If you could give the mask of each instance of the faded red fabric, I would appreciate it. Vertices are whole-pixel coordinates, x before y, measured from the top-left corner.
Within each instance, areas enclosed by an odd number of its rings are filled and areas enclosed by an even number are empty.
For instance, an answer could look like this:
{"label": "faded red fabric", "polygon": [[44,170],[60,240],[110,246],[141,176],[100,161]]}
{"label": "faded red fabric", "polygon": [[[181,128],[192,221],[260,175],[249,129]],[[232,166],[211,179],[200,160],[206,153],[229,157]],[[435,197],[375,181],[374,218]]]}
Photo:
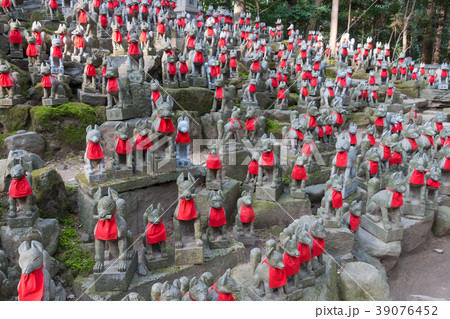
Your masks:
{"label": "faded red fabric", "polygon": [[175,63],[168,63],[168,71],[170,75],[176,75],[177,73],[176,67]]}
{"label": "faded red fabric", "polygon": [[417,142],[416,143],[415,139],[410,139],[412,138],[405,137],[410,143],[412,147],[413,151],[414,150],[418,149]]}
{"label": "faded red fabric", "polygon": [[369,80],[369,84],[371,85],[375,85],[375,77],[370,77]]}
{"label": "faded red fabric", "polygon": [[371,147],[372,146],[376,144],[375,137],[372,135],[367,135],[368,140],[369,139]]}
{"label": "faded red fabric", "polygon": [[313,143],[305,143],[302,148],[302,154],[310,155],[311,153],[311,144]]}
{"label": "faded red fabric", "polygon": [[304,166],[301,166],[295,165],[292,171],[292,179],[297,180],[307,180],[307,175],[306,170]]}
{"label": "faded red fabric", "polygon": [[445,156],[446,160],[447,161],[445,161],[443,169],[448,170],[450,170],[450,159],[446,157]]}
{"label": "faded red fabric", "polygon": [[384,69],[382,69],[381,73],[381,77],[387,77],[388,75],[388,71]]}
{"label": "faded red fabric", "polygon": [[393,134],[397,132],[397,126],[393,124],[391,126],[391,133]]}
{"label": "faded red fabric", "polygon": [[146,234],[146,238],[147,244],[154,244],[159,243],[166,240],[167,239],[166,230],[164,224],[161,222],[157,224],[148,223],[147,225]]}
{"label": "faded red fabric", "polygon": [[152,143],[148,135],[142,136],[138,133],[136,133],[134,137],[135,145],[135,149],[138,150],[144,150],[148,149],[152,147]]}
{"label": "faded red fabric", "polygon": [[429,142],[430,142],[431,146],[434,146],[434,141],[432,136],[424,135],[426,134],[420,134],[423,136],[427,138],[428,138]]}
{"label": "faded red fabric", "polygon": [[204,57],[202,52],[196,51],[195,52],[194,63],[204,63]]}
{"label": "faded red fabric", "polygon": [[401,192],[397,192],[390,190],[387,186],[386,189],[387,190],[394,194],[393,195],[391,205],[391,207],[399,207],[403,206],[403,195]]}
{"label": "faded red fabric", "polygon": [[223,87],[218,87],[216,88],[215,97],[219,99],[223,98]]}
{"label": "faded red fabric", "polygon": [[88,76],[95,76],[97,75],[96,70],[94,65],[90,64],[86,64],[86,69],[85,74]]}
{"label": "faded red fabric", "polygon": [[270,266],[266,258],[262,263],[262,264],[266,262],[269,267],[269,285],[270,289],[277,288],[282,286],[286,284],[287,280],[286,270],[284,269],[280,269]]}
{"label": "faded red fabric", "polygon": [[10,2],[9,0],[2,0],[1,5],[3,7],[7,8],[11,7]]}
{"label": "faded red fabric", "polygon": [[237,62],[236,58],[230,58],[230,67],[234,68],[237,67]]}
{"label": "faded red fabric", "polygon": [[300,269],[300,258],[291,256],[286,253],[284,253],[283,263],[285,267],[286,272],[286,276],[291,276],[297,273]]}
{"label": "faded red fabric", "polygon": [[297,136],[300,140],[303,140],[304,138],[303,133],[299,130],[295,130],[297,129],[290,128],[287,134],[285,135],[288,136],[290,131],[292,130],[296,132]]}
{"label": "faded red fabric", "polygon": [[221,74],[220,68],[221,67],[217,65],[215,66],[211,66],[210,69],[211,73],[211,77],[216,77]]}
{"label": "faded red fabric", "polygon": [[319,130],[318,137],[324,137],[324,131],[322,126],[317,126],[318,130]]}
{"label": "faded red fabric", "polygon": [[379,167],[379,163],[374,161],[368,160],[369,162],[370,170],[370,174],[377,174],[378,172]]}
{"label": "faded red fabric", "polygon": [[185,132],[185,133],[178,131],[178,133],[175,142],[178,143],[191,143],[191,138],[190,140],[189,132]]}
{"label": "faded red fabric", "polygon": [[52,49],[53,47],[52,53],[52,57],[56,57],[62,59],[62,54],[61,47],[57,46],[53,46]]}
{"label": "faded red fabric", "polygon": [[400,133],[403,129],[402,123],[400,122],[398,122],[397,125],[397,131],[400,131]]}
{"label": "faded red fabric", "polygon": [[377,126],[385,127],[384,126],[384,117],[377,117],[377,119],[376,119],[374,124]]}
{"label": "faded red fabric", "polygon": [[156,105],[156,101],[161,97],[161,95],[159,91],[153,91],[152,94],[153,101]]}
{"label": "faded red fabric", "polygon": [[334,92],[333,88],[327,88],[328,91],[330,96],[333,97],[334,97]]}
{"label": "faded red fabric", "polygon": [[380,144],[383,148],[383,159],[381,160],[388,160],[391,156],[391,151],[390,147],[386,146],[382,144]]}
{"label": "faded red fabric", "polygon": [[392,96],[393,94],[393,88],[388,88],[387,90],[387,94],[388,96]]}
{"label": "faded red fabric", "polygon": [[425,180],[425,172],[421,172],[417,170],[416,171],[415,167],[409,181],[411,184],[422,185],[424,184]]}
{"label": "faded red fabric", "polygon": [[19,179],[12,179],[9,190],[9,197],[14,198],[19,198],[26,197],[33,194],[32,193],[31,186],[26,178],[27,175]]}
{"label": "faded red fabric", "polygon": [[308,95],[308,91],[307,87],[303,87],[302,90],[302,95],[305,97],[309,96]]}
{"label": "faded red fabric", "polygon": [[158,115],[156,116],[160,119],[160,123],[158,128],[158,132],[166,133],[170,133],[176,130],[173,124],[172,119],[168,119],[162,118]]}
{"label": "faded red fabric", "polygon": [[345,152],[337,152],[336,157],[336,166],[341,167],[346,167],[347,165],[347,157],[348,153],[344,151]]}
{"label": "faded red fabric", "polygon": [[443,124],[441,123],[435,123],[438,133],[439,132],[443,129]]}
{"label": "faded red fabric", "polygon": [[113,41],[117,43],[118,43],[122,42],[123,38],[121,32],[119,31],[113,31],[112,36]]}
{"label": "faded red fabric", "polygon": [[255,214],[252,206],[248,206],[241,205],[240,216],[240,221],[243,223],[247,223],[255,221]]}
{"label": "faded red fabric", "polygon": [[85,11],[81,10],[79,11],[78,22],[81,23],[87,23],[87,16]]}
{"label": "faded red fabric", "polygon": [[108,241],[109,240],[117,239],[118,234],[117,232],[117,228],[116,221],[114,213],[111,218],[112,219],[106,220],[99,220],[96,227],[95,236],[96,239]]}
{"label": "faded red fabric", "polygon": [[378,96],[376,91],[372,91],[373,98],[376,99],[378,98]]}
{"label": "faded red fabric", "polygon": [[258,173],[259,165],[257,161],[253,160],[249,163],[248,169],[248,173],[252,175],[258,175]]}
{"label": "faded red fabric", "polygon": [[11,73],[9,72],[7,73],[0,73],[0,86],[3,87],[11,87],[13,84],[11,77]]}
{"label": "faded red fabric", "polygon": [[332,114],[336,114],[336,124],[343,124],[344,122],[344,120],[342,114],[339,113],[335,111],[334,111],[330,113]]}
{"label": "faded red fabric", "polygon": [[84,48],[85,46],[84,39],[83,35],[76,35],[74,40],[74,44],[75,48]]}
{"label": "faded red fabric", "polygon": [[209,152],[206,164],[206,167],[210,169],[220,169],[221,167],[221,162],[219,154],[213,155],[210,153]]}
{"label": "faded red fabric", "polygon": [[436,189],[440,188],[440,182],[432,180],[433,179],[428,179],[427,184],[427,186],[434,188],[438,188]]}
{"label": "faded red fabric", "polygon": [[325,127],[325,133],[326,135],[330,135],[333,134],[333,130],[332,126],[327,124]]}
{"label": "faded red fabric", "polygon": [[389,158],[389,165],[391,166],[397,164],[401,164],[402,162],[402,154],[394,151],[393,155]]}
{"label": "faded red fabric", "polygon": [[139,50],[138,43],[132,42],[130,42],[128,49],[128,54],[133,55],[139,55]]}
{"label": "faded red fabric", "polygon": [[259,60],[257,61],[253,61],[251,68],[252,68],[252,71],[259,71],[260,69],[260,62]]}
{"label": "faded red fabric", "polygon": [[357,145],[357,139],[356,134],[349,134],[351,139],[351,140],[350,144],[353,145]]}
{"label": "faded red fabric", "polygon": [[352,215],[350,212],[350,228],[352,231],[356,231],[359,226],[360,222],[360,216],[358,216]]}
{"label": "faded red fabric", "polygon": [[334,190],[331,186],[330,188],[332,189],[332,202],[333,208],[339,208],[343,206],[343,200],[342,193],[339,191]]}
{"label": "faded red fabric", "polygon": [[300,252],[300,256],[299,257],[300,263],[303,263],[311,260],[311,250],[309,244],[297,243],[299,252]]}
{"label": "faded red fabric", "polygon": [[26,51],[26,55],[30,57],[33,57],[38,55],[38,50],[36,44],[28,44]]}
{"label": "faded red fabric", "polygon": [[277,93],[277,98],[280,99],[284,99],[286,98],[285,94],[285,90],[283,89],[279,89]]}
{"label": "faded red fabric", "polygon": [[179,64],[179,68],[180,74],[187,74],[189,72],[187,64],[183,62],[180,62]]}
{"label": "faded red fabric", "polygon": [[108,25],[108,20],[107,15],[100,15],[100,23],[102,27],[107,27]]}
{"label": "faded red fabric", "polygon": [[157,30],[158,34],[165,34],[165,24],[163,23],[159,23],[158,21],[157,26]]}
{"label": "faded red fabric", "polygon": [[222,207],[218,209],[212,207],[210,208],[209,217],[209,226],[212,227],[220,227],[226,224],[226,217],[224,209]]}
{"label": "faded red fabric", "polygon": [[189,199],[191,200],[180,199],[177,218],[179,220],[191,220],[197,218],[197,212],[193,198]]}
{"label": "faded red fabric", "polygon": [[257,118],[255,117],[256,118],[247,119],[245,129],[248,131],[254,131],[255,129],[255,125]]}
{"label": "faded red fabric", "polygon": [[53,75],[51,74],[47,74],[49,75],[44,75],[41,81],[41,87],[45,88],[53,86],[52,85],[52,83],[51,78],[55,79]]}
{"label": "faded red fabric", "polygon": [[325,240],[320,238],[313,238],[313,253],[312,257],[315,257],[320,255],[324,253],[325,249]]}
{"label": "faded red fabric", "polygon": [[274,156],[273,151],[269,151],[271,152],[263,152],[261,158],[261,165],[264,166],[273,166],[274,162]]}
{"label": "faded red fabric", "polygon": [[21,276],[18,288],[18,301],[42,301],[44,290],[44,276],[42,267],[38,269],[27,275],[22,273]]}
{"label": "faded red fabric", "polygon": [[315,117],[311,115],[306,114],[305,117],[309,117],[309,127],[316,127],[317,125],[317,121]]}
{"label": "faded red fabric", "polygon": [[107,84],[108,93],[109,92],[113,92],[118,91],[118,86],[117,79],[115,78],[109,78]]}
{"label": "faded red fabric", "polygon": [[218,296],[218,301],[235,301],[235,300],[231,293],[223,293],[219,292],[216,288],[216,283],[214,283],[212,287],[209,289],[208,293],[212,291],[213,289],[217,292]]}
{"label": "faded red fabric", "polygon": [[101,147],[99,143],[88,142],[87,144],[86,157],[91,160],[93,160],[100,159],[104,157]]}
{"label": "faded red fabric", "polygon": [[9,42],[12,43],[23,43],[23,39],[21,34],[19,30],[11,30],[9,36]]}

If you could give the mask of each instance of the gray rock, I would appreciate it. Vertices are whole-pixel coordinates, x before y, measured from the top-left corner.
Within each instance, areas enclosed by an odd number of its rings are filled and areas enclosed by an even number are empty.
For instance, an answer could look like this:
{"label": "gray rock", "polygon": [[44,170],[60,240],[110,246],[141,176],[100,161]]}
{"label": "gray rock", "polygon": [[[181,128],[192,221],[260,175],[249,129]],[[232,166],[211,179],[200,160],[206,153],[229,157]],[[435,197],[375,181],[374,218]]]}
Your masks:
{"label": "gray rock", "polygon": [[151,115],[151,96],[150,83],[144,82],[143,84],[137,83],[130,83],[130,92],[132,99],[132,106],[136,108],[138,117],[147,117]]}
{"label": "gray rock", "polygon": [[434,214],[432,213],[427,216],[420,218],[413,218],[415,216],[401,217],[401,221],[404,229],[403,234],[402,241],[402,251],[409,252],[420,246],[422,244],[430,237],[434,218]]}
{"label": "gray rock", "polygon": [[208,113],[200,117],[202,128],[203,138],[208,139],[217,139],[218,135],[215,121],[210,113]]}
{"label": "gray rock", "polygon": [[174,106],[174,110],[197,111],[200,116],[210,112],[213,103],[214,91],[205,88],[193,87],[188,88],[164,88],[161,93],[165,96],[169,95],[175,100]]}
{"label": "gray rock", "polygon": [[444,252],[444,250],[436,248],[435,250],[434,248],[434,252],[438,253],[439,254],[443,254]]}
{"label": "gray rock", "polygon": [[38,241],[42,243],[43,236],[41,232],[37,229],[33,227],[15,228],[9,228],[9,226],[3,226],[0,231],[2,247],[4,251],[13,263],[18,263],[19,254],[18,253],[18,248],[23,241],[30,240],[28,241],[34,240]]}
{"label": "gray rock", "polygon": [[390,292],[388,283],[382,273],[373,266],[367,263],[361,262],[353,262],[345,265],[340,275],[340,287],[342,300],[347,301],[383,301],[390,300]]}
{"label": "gray rock", "polygon": [[29,152],[37,154],[42,157],[44,151],[45,145],[45,141],[40,135],[35,132],[25,132],[27,133],[18,134],[10,136],[5,139],[5,145],[9,151],[21,149]]}
{"label": "gray rock", "polygon": [[83,81],[83,75],[84,69],[82,64],[77,62],[69,61],[65,61],[64,64],[64,74],[66,79],[65,80],[68,85],[71,86],[77,85],[81,85]]}
{"label": "gray rock", "polygon": [[88,243],[90,240],[89,235],[85,233],[81,234],[81,241],[84,243]]}
{"label": "gray rock", "polygon": [[450,234],[450,207],[444,206],[440,206],[439,205],[438,210],[433,226],[432,230],[434,235],[438,237],[441,237]]}
{"label": "gray rock", "polygon": [[324,256],[324,260],[326,265],[326,272],[322,275],[316,278],[315,285],[303,289],[303,295],[301,300],[306,301],[336,301],[340,300],[339,295],[338,280],[338,276],[336,267],[336,263],[328,256]]}
{"label": "gray rock", "polygon": [[275,119],[282,122],[290,122],[290,118],[291,110],[284,110],[274,109],[270,109],[265,112],[265,116],[270,118]]}
{"label": "gray rock", "polygon": [[41,242],[49,254],[52,255],[55,253],[58,245],[58,241],[60,232],[58,220],[49,218],[47,219],[43,219],[39,218],[36,222],[34,227],[42,234],[42,240]]}
{"label": "gray rock", "polygon": [[410,295],[411,300],[418,301],[447,301],[447,299],[443,298],[437,298],[424,295]]}
{"label": "gray rock", "polygon": [[0,192],[6,191],[7,189],[7,180],[6,180],[9,173],[7,166],[8,162],[7,159],[3,159],[1,160],[0,161]]}
{"label": "gray rock", "polygon": [[78,100],[82,103],[87,104],[91,106],[106,106],[107,104],[107,95],[100,94],[94,93],[86,93],[78,89],[77,94]]}
{"label": "gray rock", "polygon": [[311,202],[312,203],[320,203],[325,191],[325,184],[316,184],[318,185],[313,185],[305,187],[305,191],[307,195],[308,195]]}
{"label": "gray rock", "polygon": [[354,235],[349,229],[345,227],[339,228],[326,228],[326,245],[325,247],[326,251],[334,257],[338,257],[343,256],[347,254],[351,254],[354,244]]}

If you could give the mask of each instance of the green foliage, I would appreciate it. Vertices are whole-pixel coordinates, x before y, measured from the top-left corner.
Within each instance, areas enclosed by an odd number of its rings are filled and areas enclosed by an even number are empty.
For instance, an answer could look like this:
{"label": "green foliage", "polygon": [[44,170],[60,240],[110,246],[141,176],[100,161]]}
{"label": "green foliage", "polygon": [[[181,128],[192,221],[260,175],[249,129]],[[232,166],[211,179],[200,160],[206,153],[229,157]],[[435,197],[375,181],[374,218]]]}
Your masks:
{"label": "green foliage", "polygon": [[26,130],[29,126],[29,111],[32,106],[26,105],[21,106],[16,106],[9,109],[5,112],[4,119],[3,124],[4,122],[5,127],[8,132],[16,131],[25,129]]}
{"label": "green foliage", "polygon": [[9,206],[7,201],[5,199],[4,201],[0,201],[0,220],[2,220],[5,216],[6,218],[6,213],[8,212]]}
{"label": "green foliage", "polygon": [[86,129],[87,125],[102,124],[106,119],[106,114],[105,107],[99,106],[94,108],[82,103],[74,102],[55,107],[38,106],[31,109],[32,127],[36,132],[49,135],[54,139],[60,141],[62,145],[65,145],[80,149],[84,148]]}
{"label": "green foliage", "polygon": [[281,133],[283,126],[277,121],[273,119],[269,118],[267,118],[266,121],[266,128],[267,134],[273,133],[274,134],[281,134]]}
{"label": "green foliage", "polygon": [[[91,255],[86,250],[82,248],[82,244],[79,239],[74,220],[69,217],[59,220],[62,226],[61,229],[57,251],[56,258],[66,269],[66,271],[71,271],[74,278],[78,275],[83,276],[87,276],[92,273],[95,261]],[[65,284],[70,286],[73,283],[67,282]]]}
{"label": "green foliage", "polygon": [[10,67],[12,72],[17,72],[19,75],[19,84],[21,91],[21,93],[25,99],[28,99],[29,95],[28,90],[30,85],[29,82],[29,75],[28,73],[17,66],[11,63],[10,62]]}

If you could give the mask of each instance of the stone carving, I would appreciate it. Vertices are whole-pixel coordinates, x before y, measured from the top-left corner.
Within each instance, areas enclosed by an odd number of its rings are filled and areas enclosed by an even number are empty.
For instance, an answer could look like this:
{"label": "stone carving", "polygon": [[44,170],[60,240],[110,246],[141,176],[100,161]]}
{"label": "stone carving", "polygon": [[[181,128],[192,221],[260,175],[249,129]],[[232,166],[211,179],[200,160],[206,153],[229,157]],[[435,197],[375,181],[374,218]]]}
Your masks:
{"label": "stone carving", "polygon": [[[130,35],[130,41],[127,52],[127,67],[128,73],[132,73],[134,71],[143,72],[144,66],[143,53],[141,48],[139,45],[139,37],[137,32]],[[139,68],[132,67],[135,65],[139,66],[137,67]]]}
{"label": "stone carving", "polygon": [[[356,148],[353,146],[351,146],[351,141],[348,135],[341,134],[337,137],[336,148],[337,153],[332,163],[331,177],[335,174],[344,176],[344,186],[347,186],[356,174],[356,169],[354,165],[356,158]],[[346,193],[344,190],[344,194],[347,195]]]}
{"label": "stone carving", "polygon": [[342,193],[344,186],[344,179],[342,175],[335,175],[332,173],[330,181],[331,185],[326,191],[324,197],[322,198],[320,210],[319,208],[318,212],[319,216],[324,217],[325,226],[330,227],[336,228],[340,227],[340,222],[342,214],[343,201],[343,197]]}
{"label": "stone carving", "polygon": [[299,198],[301,199],[306,198],[305,190],[305,186],[307,178],[307,170],[308,166],[306,165],[308,158],[306,154],[302,154],[299,152],[296,156],[294,161],[294,165],[291,176],[291,187],[290,185],[291,196],[294,198]]}
{"label": "stone carving", "polygon": [[115,126],[114,149],[113,157],[112,166],[115,170],[133,170],[133,148],[129,140],[129,130],[127,122],[120,122]]}
{"label": "stone carving", "polygon": [[149,264],[154,261],[162,263],[168,256],[166,249],[166,238],[167,240],[166,230],[161,218],[164,212],[159,202],[155,209],[153,204],[148,207],[145,212],[143,216],[144,225],[146,225],[146,232],[142,235],[144,247],[143,251],[146,256],[147,260],[147,267],[150,270],[154,268],[149,265],[153,265],[155,263]]}
{"label": "stone carving", "polygon": [[184,115],[179,117],[177,121],[177,136],[175,140],[175,145],[176,163],[177,167],[191,167],[190,156],[190,146],[191,140],[189,134],[190,124],[189,126],[190,121],[188,116]]}
{"label": "stone carving", "polygon": [[312,224],[310,228],[309,233],[312,238],[312,267],[317,277],[325,272],[325,263],[323,258],[323,254],[325,251],[325,237],[326,235],[324,226],[324,222],[321,217]]}
{"label": "stone carving", "polygon": [[45,64],[41,64],[40,71],[42,78],[41,84],[43,92],[42,102],[44,106],[53,106],[68,103],[68,100],[65,95],[65,90],[63,84],[63,75],[59,73],[58,78],[51,74],[51,69],[50,65],[46,62]]}
{"label": "stone carving", "polygon": [[259,160],[258,175],[256,191],[256,198],[272,201],[276,201],[281,194],[284,186],[281,178],[280,157],[279,158],[280,150],[280,145],[275,140],[275,138],[271,133],[269,137],[265,133],[261,138],[262,143],[258,151],[261,155]]}
{"label": "stone carving", "polygon": [[262,125],[261,123],[266,119],[262,116],[258,117],[256,115],[256,111],[257,109],[252,105],[248,105],[247,109],[245,117],[246,117],[246,122],[244,135],[244,139],[247,139],[254,142],[257,132],[261,129]]}
{"label": "stone carving", "polygon": [[277,97],[274,108],[277,109],[285,110],[288,109],[289,91],[285,82],[283,81],[278,85]]}
{"label": "stone carving", "polygon": [[320,91],[321,101],[321,105],[324,105],[325,107],[329,107],[334,104],[333,103],[335,95],[333,82],[330,78],[325,80],[325,85],[321,87]]}
{"label": "stone carving", "polygon": [[149,137],[149,133],[151,132],[151,122],[148,120],[139,119],[135,124],[134,135],[134,144],[136,163],[136,170],[140,172],[144,172],[147,167],[153,167],[152,147],[152,143]]}
{"label": "stone carving", "polygon": [[425,175],[428,171],[428,167],[429,157],[424,153],[420,152],[415,155],[412,159],[410,165],[411,168],[407,178],[409,182],[406,186],[405,198],[404,202],[405,206],[404,214],[411,215],[425,216],[426,194],[426,182]]}
{"label": "stone carving", "polygon": [[15,21],[11,19],[8,22],[10,29],[9,35],[9,39],[10,57],[12,58],[16,58],[20,59],[23,58],[23,38],[21,33],[20,30],[21,23],[16,19]]}
{"label": "stone carving", "polygon": [[188,80],[189,71],[188,66],[186,60],[186,55],[181,53],[178,57],[177,68],[177,70],[179,85],[182,88],[188,88],[189,86],[189,78]]}
{"label": "stone carving", "polygon": [[227,269],[223,275],[215,282],[209,290],[207,300],[210,301],[235,301],[233,294],[239,294],[241,290],[241,286],[231,277],[231,269]]}
{"label": "stone carving", "polygon": [[254,229],[255,214],[253,208],[253,196],[252,192],[247,191],[243,191],[240,198],[237,201],[237,206],[238,212],[236,218],[236,223],[234,227],[234,230],[240,238],[244,236],[249,238],[255,236]]}
{"label": "stone carving", "polygon": [[1,59],[0,66],[0,105],[3,106],[9,107],[25,102],[21,94],[19,83],[19,72],[11,72],[10,65],[5,61]]}
{"label": "stone carving", "polygon": [[26,50],[26,54],[28,59],[28,63],[29,71],[32,72],[34,66],[34,71],[39,65],[41,58],[41,46],[38,46],[36,42],[37,42],[37,37],[33,34],[27,34],[27,39],[28,45]]}
{"label": "stone carving", "polygon": [[242,99],[243,104],[244,103],[251,103],[257,106],[258,104],[258,102],[256,96],[256,86],[257,82],[256,79],[250,79],[249,84],[244,87],[244,91]]}
{"label": "stone carving", "polygon": [[442,179],[442,173],[440,168],[437,162],[434,162],[429,171],[425,174],[426,182],[426,208],[436,213],[438,209],[439,205],[438,199],[441,177]]}
{"label": "stone carving", "polygon": [[378,174],[382,171],[378,169],[382,154],[381,155],[377,148],[369,148],[364,154],[363,158],[363,162],[359,165],[358,170],[356,175],[356,179],[359,185],[363,187],[367,185],[368,181],[372,178],[378,178]]}
{"label": "stone carving", "polygon": [[[208,215],[208,227],[206,233],[206,238],[209,245],[211,249],[218,248],[225,248],[228,244],[228,237],[226,233],[226,212],[224,211],[223,204],[224,196],[221,190],[216,191],[212,190],[209,195],[209,199],[210,209]],[[218,236],[216,236],[216,232],[220,232]]]}
{"label": "stone carving", "polygon": [[222,186],[222,169],[220,156],[218,152],[218,148],[217,144],[212,144],[207,148],[209,148],[209,152],[206,164],[206,189],[220,190]]}
{"label": "stone carving", "polygon": [[[362,201],[358,201],[354,200],[350,205],[349,209],[342,217],[341,222],[341,226],[347,227],[349,229],[353,232],[356,232],[359,227],[361,215],[362,205]],[[349,206],[347,205],[349,204],[344,204],[344,209]]]}
{"label": "stone carving", "polygon": [[[93,128],[90,124],[86,129],[86,150],[84,158],[86,164],[85,167],[86,178],[87,178],[89,182],[100,182],[106,180],[106,172],[104,158],[103,150],[100,144],[101,136],[99,125],[95,125]],[[98,167],[99,171],[94,171],[94,165]]]}
{"label": "stone carving", "polygon": [[18,301],[65,301],[67,295],[61,286],[56,287],[55,283],[51,278],[49,271],[47,270],[50,266],[47,262],[50,258],[48,254],[44,249],[42,244],[37,241],[34,240],[30,241],[25,241],[18,247],[19,257],[19,265],[22,271],[20,281],[18,287]]}
{"label": "stone carving", "polygon": [[198,278],[194,277],[190,280],[189,285],[189,291],[183,296],[182,301],[207,301],[208,293],[208,286],[200,279],[196,279]]}
{"label": "stone carving", "polygon": [[239,145],[241,142],[240,132],[241,130],[241,124],[239,120],[240,116],[240,108],[234,106],[232,111],[231,116],[225,125],[222,120],[217,121],[218,135],[218,139],[222,139],[223,145],[227,145],[232,140],[236,141]]}
{"label": "stone carving", "polygon": [[89,93],[96,93],[96,79],[97,73],[94,64],[95,60],[97,59],[95,55],[88,55],[86,58],[86,64],[84,70],[83,76],[82,91]]}
{"label": "stone carving", "polygon": [[226,86],[225,81],[223,75],[219,74],[216,79],[215,84],[215,88],[216,86],[211,112],[217,112],[225,113],[231,110],[233,103],[235,88],[231,86],[233,89],[231,90]]}

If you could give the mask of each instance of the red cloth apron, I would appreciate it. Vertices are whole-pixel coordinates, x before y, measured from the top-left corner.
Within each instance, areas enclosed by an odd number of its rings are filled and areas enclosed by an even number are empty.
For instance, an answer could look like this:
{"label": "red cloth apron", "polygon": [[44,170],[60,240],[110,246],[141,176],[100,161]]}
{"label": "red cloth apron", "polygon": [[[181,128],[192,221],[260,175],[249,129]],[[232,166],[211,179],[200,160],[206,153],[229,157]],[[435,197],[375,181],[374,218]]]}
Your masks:
{"label": "red cloth apron", "polygon": [[30,57],[33,57],[38,55],[38,52],[36,44],[28,44],[26,51],[26,55]]}
{"label": "red cloth apron", "polygon": [[22,273],[21,276],[18,288],[18,297],[19,301],[42,301],[44,290],[44,276],[42,267],[38,269],[27,275]]}
{"label": "red cloth apron", "polygon": [[157,116],[159,119],[160,117],[160,123],[158,128],[158,132],[166,133],[170,133],[176,130],[173,124],[172,119],[167,119],[161,118],[158,114]]}
{"label": "red cloth apron", "polygon": [[369,139],[371,147],[372,146],[376,144],[376,143],[375,139],[373,135],[367,135],[368,140]]}
{"label": "red cloth apron", "polygon": [[81,35],[76,35],[74,40],[74,44],[75,48],[84,48],[85,46],[84,41],[84,37]]}
{"label": "red cloth apron", "polygon": [[255,125],[257,118],[255,117],[256,118],[247,119],[245,129],[248,131],[254,131],[255,129]]}
{"label": "red cloth apron", "polygon": [[387,186],[386,189],[387,190],[394,194],[393,195],[391,205],[391,207],[399,207],[403,206],[403,194],[399,192],[397,192],[390,190]]}
{"label": "red cloth apron", "polygon": [[320,255],[324,253],[325,244],[325,240],[323,239],[317,238],[313,238],[313,253],[312,257],[315,257]]}
{"label": "red cloth apron", "polygon": [[342,193],[339,191],[334,190],[331,186],[330,188],[332,189],[332,202],[333,208],[339,208],[343,206],[343,200]]}
{"label": "red cloth apron", "polygon": [[97,75],[96,71],[95,66],[90,64],[86,64],[86,69],[85,74],[88,76],[95,76]]}
{"label": "red cloth apron", "polygon": [[311,250],[309,244],[297,243],[299,252],[300,252],[300,256],[299,257],[300,263],[303,263],[311,260]]}
{"label": "red cloth apron", "polygon": [[223,293],[219,292],[216,288],[216,283],[214,283],[212,287],[209,289],[208,293],[212,291],[213,289],[217,292],[218,296],[218,301],[235,301],[231,293]]}
{"label": "red cloth apron", "polygon": [[135,145],[135,149],[138,150],[145,150],[150,148],[151,146],[152,148],[152,143],[148,135],[142,136],[138,133],[136,133],[134,137]]}
{"label": "red cloth apron", "polygon": [[27,175],[19,179],[12,179],[9,190],[9,197],[14,198],[21,198],[26,197],[33,194],[32,193],[31,186],[26,178]]}
{"label": "red cloth apron", "polygon": [[240,221],[243,223],[247,223],[255,221],[255,216],[254,211],[252,206],[246,207],[248,206],[241,205],[240,216]]}
{"label": "red cloth apron", "polygon": [[356,134],[349,134],[351,139],[351,140],[350,144],[353,145],[357,145],[357,139]]}
{"label": "red cloth apron", "polygon": [[189,132],[185,132],[185,133],[178,131],[178,133],[175,142],[178,143],[190,143],[191,141],[189,134]]}
{"label": "red cloth apron", "polygon": [[291,276],[297,273],[300,269],[300,258],[291,256],[286,253],[284,253],[283,263],[285,267],[286,272],[286,276]]}
{"label": "red cloth apron", "polygon": [[311,144],[313,143],[305,143],[302,148],[302,154],[310,155],[311,153]]}
{"label": "red cloth apron", "polygon": [[280,269],[273,267],[269,265],[267,259],[265,259],[262,263],[262,264],[266,262],[269,267],[269,285],[270,289],[281,287],[286,284],[287,280],[286,270],[284,269]]}
{"label": "red cloth apron", "polygon": [[133,55],[139,55],[139,52],[138,43],[131,42],[129,45],[128,50],[128,54]]}
{"label": "red cloth apron", "polygon": [[346,167],[347,165],[347,157],[348,153],[345,151],[343,152],[337,152],[336,157],[336,166],[341,167]]}
{"label": "red cloth apron", "polygon": [[424,184],[425,180],[425,172],[416,171],[415,167],[409,181],[411,184],[422,185]]}
{"label": "red cloth apron", "polygon": [[117,229],[116,220],[114,214],[113,215],[110,220],[99,220],[96,227],[95,236],[96,239],[108,241],[109,240],[117,239],[118,233],[117,234]]}
{"label": "red cloth apron", "polygon": [[331,125],[326,125],[325,128],[325,134],[327,135],[331,135],[333,133],[333,129]]}
{"label": "red cloth apron", "polygon": [[104,157],[101,147],[99,143],[88,142],[87,144],[86,157],[91,160],[93,160],[100,159]]}
{"label": "red cloth apron", "polygon": [[258,175],[258,173],[259,165],[257,161],[253,160],[249,163],[248,169],[248,173],[252,175]]}
{"label": "red cloth apron", "polygon": [[148,223],[147,225],[146,234],[146,238],[147,244],[154,244],[159,243],[166,240],[167,239],[166,230],[164,224],[161,222],[157,224]]}
{"label": "red cloth apron", "polygon": [[212,207],[210,208],[209,217],[209,226],[212,227],[220,227],[224,225],[226,225],[226,217],[224,209],[222,207],[218,209]]}
{"label": "red cloth apron", "polygon": [[440,183],[437,181],[431,180],[433,179],[428,179],[427,184],[427,186],[438,189],[440,187]]}
{"label": "red cloth apron", "polygon": [[305,180],[307,179],[307,175],[306,170],[304,166],[301,166],[295,165],[292,171],[292,179],[299,180]]}
{"label": "red cloth apron", "polygon": [[153,101],[156,105],[156,101],[160,98],[161,95],[159,91],[153,91],[152,94]]}
{"label": "red cloth apron", "polygon": [[221,167],[221,162],[219,154],[213,155],[210,153],[209,152],[206,164],[206,167],[210,169],[220,169]]}
{"label": "red cloth apron", "polygon": [[417,142],[416,143],[415,139],[410,139],[412,138],[405,137],[410,143],[412,147],[413,151],[414,150],[418,149]]}
{"label": "red cloth apron", "polygon": [[269,151],[271,152],[263,152],[261,158],[261,166],[273,166],[274,162],[274,156],[273,151]]}
{"label": "red cloth apron", "polygon": [[9,36],[9,42],[12,43],[23,43],[23,39],[21,34],[19,30],[11,30]]}
{"label": "red cloth apron", "polygon": [[197,213],[195,205],[194,200],[192,197],[190,200],[180,199],[179,204],[179,206],[177,218],[179,220],[191,220],[197,218]]}
{"label": "red cloth apron", "polygon": [[360,222],[360,216],[355,216],[350,213],[350,228],[352,231],[356,231],[359,226]]}
{"label": "red cloth apron", "polygon": [[402,157],[401,153],[397,152],[394,151],[393,155],[389,159],[389,165],[391,166],[397,164],[401,164],[402,162]]}
{"label": "red cloth apron", "polygon": [[107,82],[107,86],[108,92],[113,92],[118,91],[118,86],[117,79],[115,78],[109,78]]}
{"label": "red cloth apron", "polygon": [[0,86],[3,87],[11,87],[13,84],[11,73],[7,72],[9,73],[0,73]]}
{"label": "red cloth apron", "polygon": [[391,156],[391,151],[390,147],[386,146],[382,144],[380,144],[383,148],[383,159],[381,160],[388,160]]}

